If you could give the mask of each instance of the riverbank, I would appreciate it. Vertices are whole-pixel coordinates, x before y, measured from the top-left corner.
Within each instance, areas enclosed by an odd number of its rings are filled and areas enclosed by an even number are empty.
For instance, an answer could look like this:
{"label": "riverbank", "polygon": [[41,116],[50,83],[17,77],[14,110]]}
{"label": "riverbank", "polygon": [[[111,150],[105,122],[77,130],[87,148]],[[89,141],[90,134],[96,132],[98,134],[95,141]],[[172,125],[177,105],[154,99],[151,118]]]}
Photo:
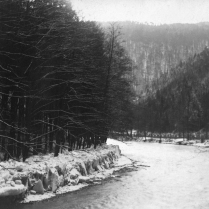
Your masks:
{"label": "riverbank", "polygon": [[121,143],[121,147],[126,145],[117,141],[108,139],[108,145],[101,146],[96,149],[76,150],[69,152],[67,151],[61,154],[57,157],[53,157],[53,155],[32,156],[25,161],[27,162],[19,162],[12,160],[0,163],[0,200],[7,198],[14,200],[21,199],[22,204],[23,203],[33,202],[51,198],[59,194],[61,194],[74,191],[93,184],[98,184],[103,180],[107,178],[114,177],[114,172],[122,168],[130,166],[134,163],[126,157],[121,155],[121,151],[118,144]]}
{"label": "riverbank", "polygon": [[151,137],[140,137],[136,138],[135,136],[134,140],[138,142],[149,142],[158,143],[167,144],[182,145],[195,146],[205,148],[209,148],[209,140],[205,140],[205,142],[203,143],[200,142],[202,141],[198,139],[192,140],[187,140],[184,138],[176,138],[178,139],[170,138],[163,138],[159,139],[161,138]]}
{"label": "riverbank", "polygon": [[[133,208],[148,209],[176,209],[187,209],[208,208],[209,204],[208,198],[209,194],[209,160],[209,152],[199,152],[199,149],[193,146],[183,146],[170,144],[146,143],[132,141],[128,141],[124,143],[116,141],[119,144],[122,155],[125,155],[131,159],[139,162],[147,167],[142,166],[138,169],[130,168],[125,168],[120,171],[114,173],[115,177],[107,179],[101,182],[101,185],[94,185],[87,187],[75,192],[71,192],[63,195],[59,195],[49,200],[38,202],[34,204],[15,204],[11,206],[7,205],[0,208],[5,209],[56,209],[65,208],[76,209],[80,208],[103,209],[128,209]],[[108,140],[108,143],[114,140]]]}

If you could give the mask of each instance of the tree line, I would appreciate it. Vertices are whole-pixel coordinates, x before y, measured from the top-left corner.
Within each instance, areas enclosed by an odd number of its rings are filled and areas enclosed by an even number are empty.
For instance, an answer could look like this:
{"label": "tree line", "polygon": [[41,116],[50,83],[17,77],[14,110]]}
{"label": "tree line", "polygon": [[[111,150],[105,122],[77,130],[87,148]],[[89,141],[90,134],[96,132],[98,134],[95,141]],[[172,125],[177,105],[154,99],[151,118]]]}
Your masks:
{"label": "tree line", "polygon": [[64,147],[69,150],[82,149],[100,144],[105,143],[110,130],[117,129],[123,130],[127,124],[123,119],[127,116],[133,95],[130,83],[130,73],[132,69],[132,62],[121,43],[119,30],[116,24],[111,24],[108,32],[104,33],[100,26],[93,22],[80,20],[68,0],[0,0],[0,105],[1,109],[0,120],[0,151],[5,153],[4,160],[12,158],[25,160],[31,154],[54,152],[55,157]]}
{"label": "tree line", "polygon": [[209,49],[206,47],[202,52],[191,57],[187,61],[179,63],[176,67],[171,70],[171,73],[161,73],[160,77],[153,80],[152,85],[148,88],[146,94],[140,96],[138,103],[134,106],[137,113],[135,117],[135,128],[146,136],[147,132],[154,133],[158,133],[158,136],[166,135],[167,133],[172,134],[177,137],[191,139],[199,138],[203,140],[208,139],[209,123],[209,70]]}

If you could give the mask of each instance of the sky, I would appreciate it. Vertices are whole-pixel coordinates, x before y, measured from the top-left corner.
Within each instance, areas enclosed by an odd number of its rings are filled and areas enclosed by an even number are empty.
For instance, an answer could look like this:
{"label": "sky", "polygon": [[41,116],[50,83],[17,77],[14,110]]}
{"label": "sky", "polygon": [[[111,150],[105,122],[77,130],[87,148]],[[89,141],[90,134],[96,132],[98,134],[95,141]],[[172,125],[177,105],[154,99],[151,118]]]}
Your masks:
{"label": "sky", "polygon": [[184,23],[188,23],[209,22],[209,0],[68,0],[72,2],[73,9],[77,11],[78,15],[85,20],[102,21],[135,21],[143,23],[156,24],[161,24]]}

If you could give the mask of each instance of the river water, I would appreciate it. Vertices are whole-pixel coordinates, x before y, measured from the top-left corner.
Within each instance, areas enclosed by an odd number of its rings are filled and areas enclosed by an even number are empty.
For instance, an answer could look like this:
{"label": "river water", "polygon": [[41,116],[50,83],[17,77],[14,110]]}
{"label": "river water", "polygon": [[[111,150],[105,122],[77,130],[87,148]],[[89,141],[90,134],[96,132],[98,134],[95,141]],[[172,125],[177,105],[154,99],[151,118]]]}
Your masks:
{"label": "river water", "polygon": [[130,142],[126,144],[122,144],[121,148],[123,153],[132,159],[140,161],[140,164],[146,165],[151,167],[141,166],[139,169],[134,171],[121,173],[119,177],[106,181],[99,185],[88,187],[76,192],[59,196],[50,200],[39,203],[22,205],[15,206],[16,209],[209,209],[209,152],[201,151],[194,147],[190,146],[185,146],[165,144]]}

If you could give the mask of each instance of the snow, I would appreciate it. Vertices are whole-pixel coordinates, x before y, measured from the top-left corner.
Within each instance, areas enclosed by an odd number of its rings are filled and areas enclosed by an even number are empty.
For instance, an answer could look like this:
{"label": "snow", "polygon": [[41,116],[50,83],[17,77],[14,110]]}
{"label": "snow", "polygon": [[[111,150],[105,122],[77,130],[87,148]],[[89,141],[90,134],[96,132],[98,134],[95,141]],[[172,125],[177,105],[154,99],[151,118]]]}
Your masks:
{"label": "snow", "polygon": [[123,142],[109,138],[107,140],[107,145],[118,145],[122,153],[123,154],[127,154],[129,151],[129,147]]}
{"label": "snow", "polygon": [[[87,164],[82,162],[90,161],[93,166],[92,159],[94,162],[94,156],[99,157],[99,163],[97,167],[98,169],[97,171],[93,171],[90,175],[88,170],[87,172],[88,174],[87,176],[83,175],[80,177],[84,180],[87,179],[87,182],[79,181],[79,175],[78,178],[78,185],[69,185],[61,186],[57,189],[56,194],[51,192],[46,192],[42,195],[38,194],[32,195],[27,196],[22,202],[23,203],[33,202],[51,198],[57,195],[78,190],[90,185],[95,184],[100,184],[102,180],[111,177],[115,177],[113,173],[125,167],[129,167],[133,165],[132,161],[123,155],[121,155],[121,150],[123,154],[123,152],[127,152],[128,148],[126,144],[113,139],[108,139],[107,144],[104,148],[100,148],[97,150],[93,150],[95,149],[83,151],[76,150],[70,153],[69,152],[71,161],[70,164],[80,159],[80,163]],[[61,159],[57,158],[52,160],[55,165],[62,160],[62,163],[69,160],[65,155],[60,155]],[[43,163],[39,162],[35,169],[40,168]],[[37,161],[39,161],[38,157],[32,157],[34,158],[27,161],[33,164],[30,160],[37,158]],[[50,158],[42,156],[43,159],[49,160]],[[112,155],[112,151],[116,154]],[[113,164],[111,161],[113,156]],[[73,166],[74,167],[71,171],[77,167]],[[102,158],[105,161],[101,161]],[[44,171],[44,168],[40,169]],[[69,162],[68,165],[69,167]]]}

